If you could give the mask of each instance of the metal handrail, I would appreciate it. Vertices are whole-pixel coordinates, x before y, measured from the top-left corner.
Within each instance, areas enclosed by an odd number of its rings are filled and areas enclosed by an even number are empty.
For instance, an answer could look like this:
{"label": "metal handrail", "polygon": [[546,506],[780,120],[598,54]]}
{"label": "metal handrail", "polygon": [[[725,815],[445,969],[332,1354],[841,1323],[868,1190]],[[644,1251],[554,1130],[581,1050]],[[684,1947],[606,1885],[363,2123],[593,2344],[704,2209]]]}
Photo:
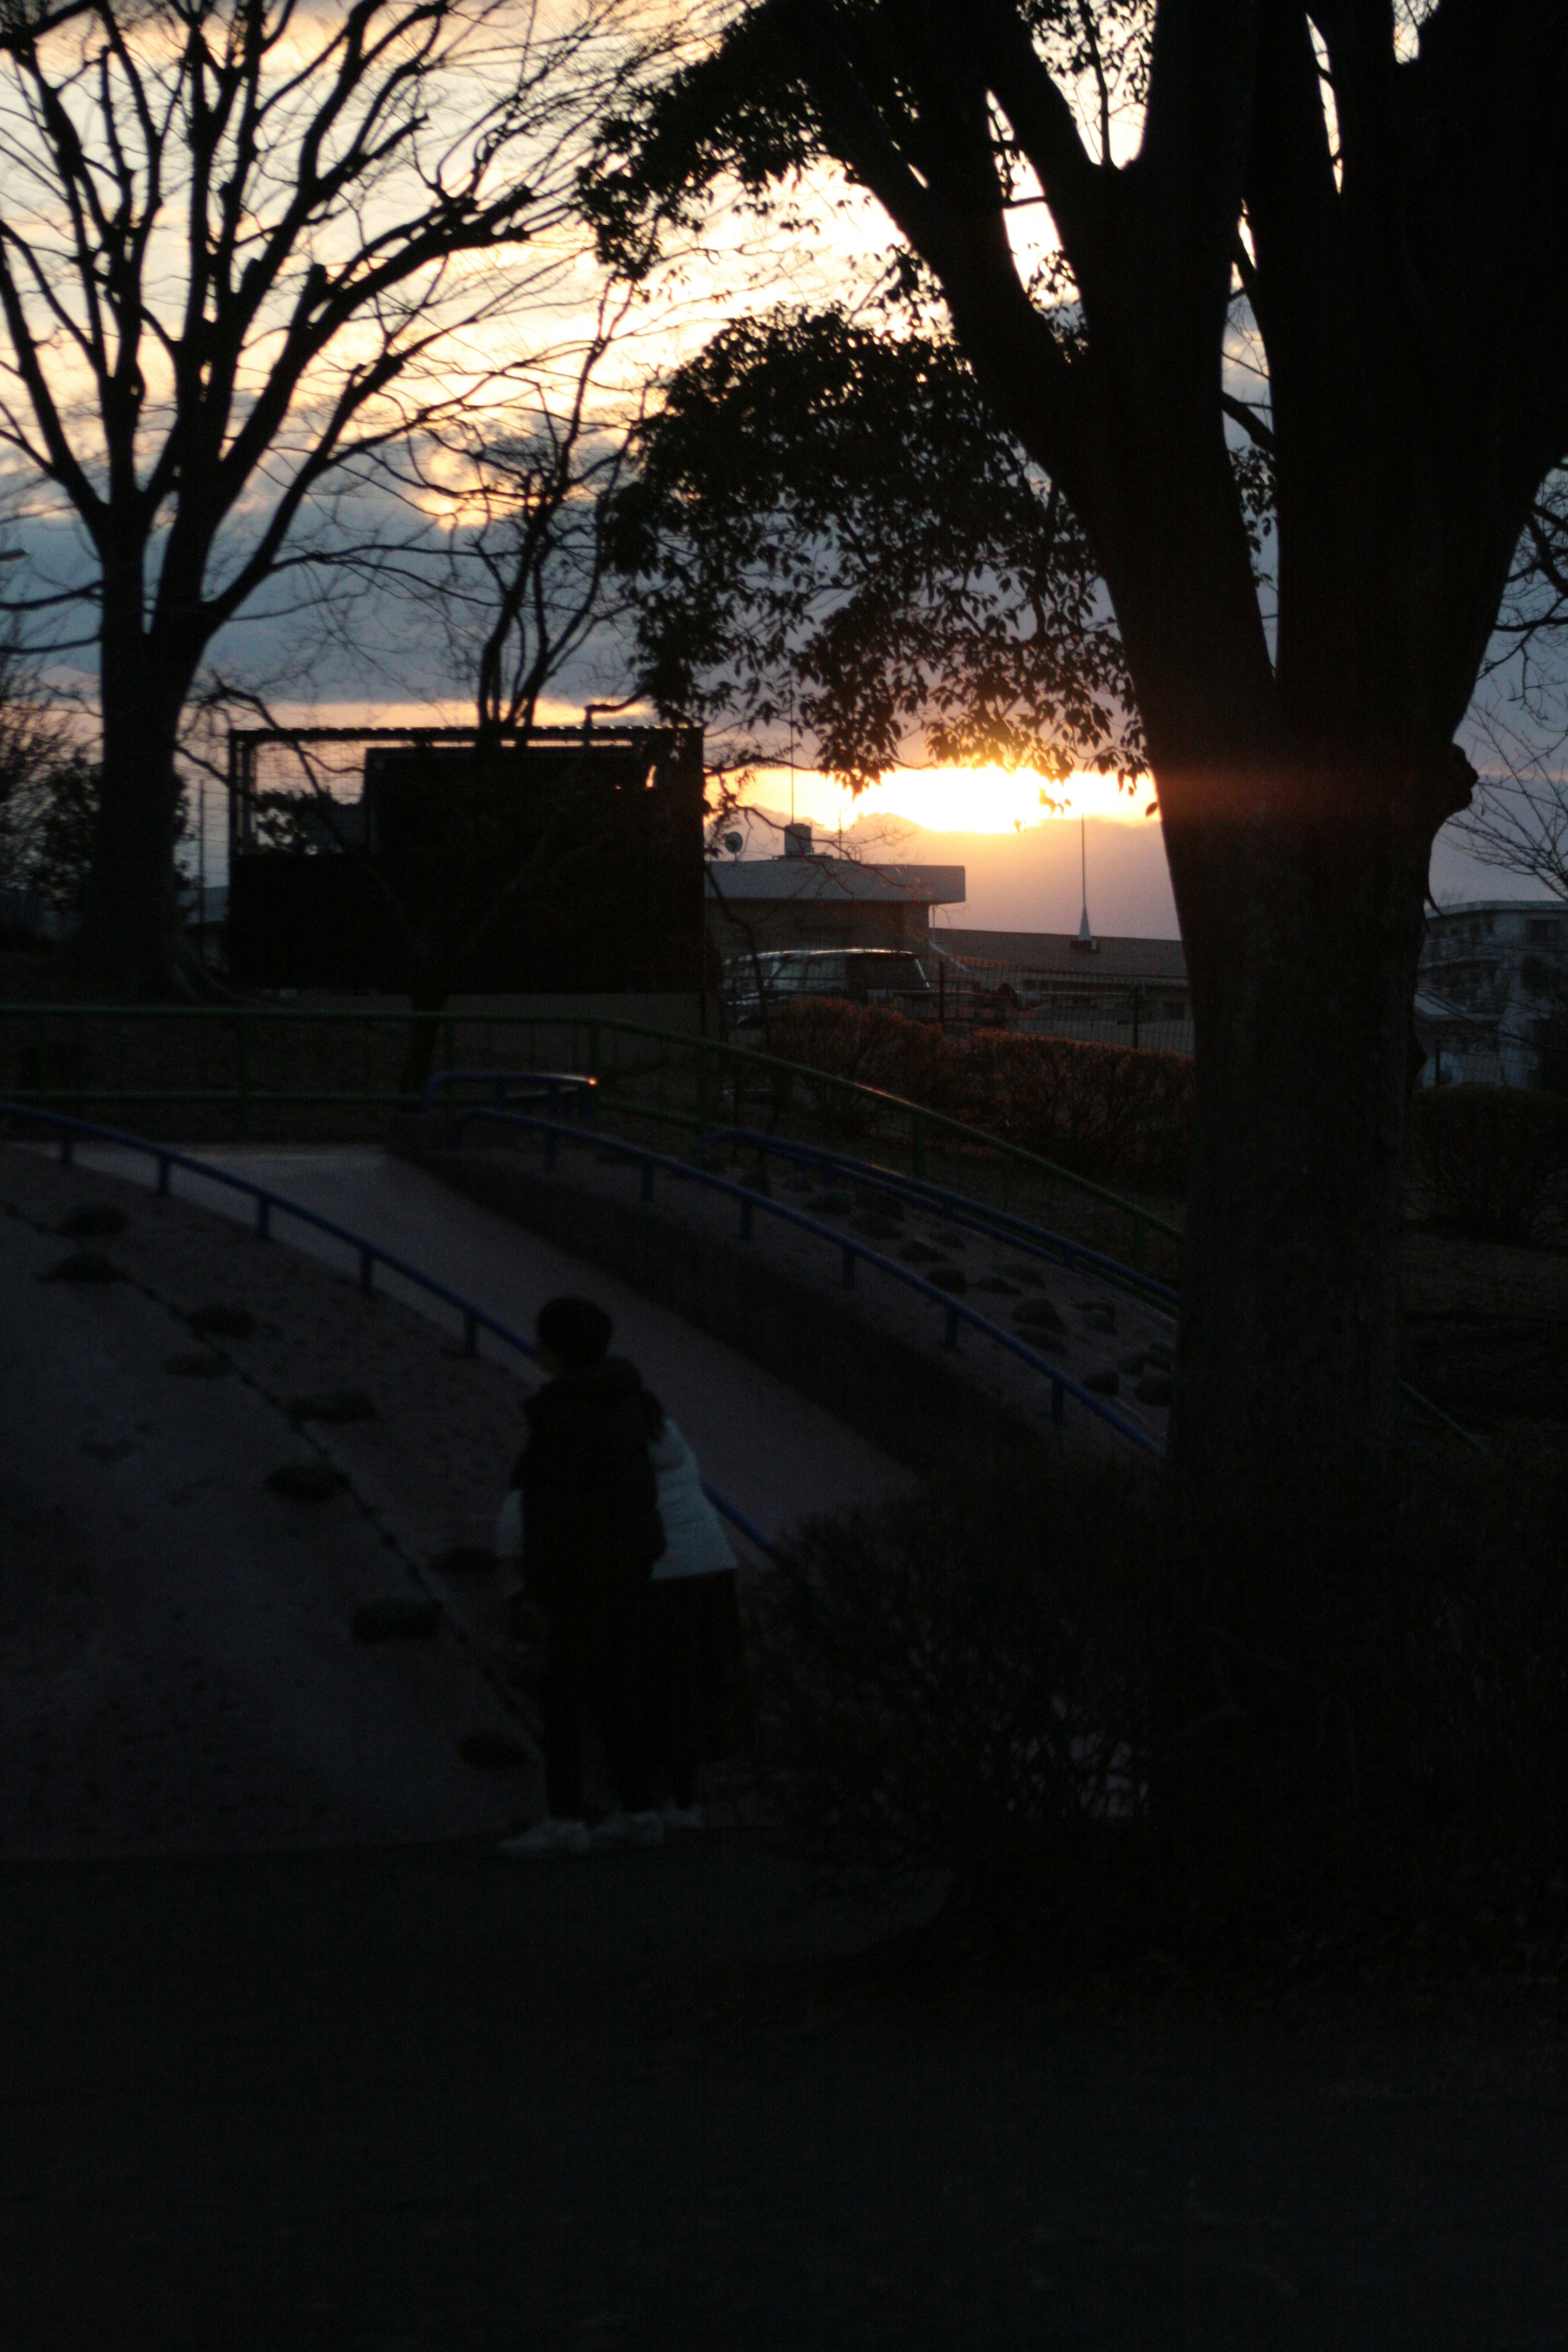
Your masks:
{"label": "metal handrail", "polygon": [[966,1323],[1048,1379],[1051,1384],[1051,1417],[1058,1424],[1064,1419],[1066,1397],[1069,1395],[1126,1440],[1163,1460],[1164,1453],[1158,1441],[1014,1334],[896,1260],[800,1211],[684,1160],[593,1130],[503,1109],[478,1107],[456,1113],[452,1124],[456,1136],[476,1122],[521,1129],[545,1137],[547,1170],[552,1167],[560,1140],[586,1145],[640,1166],[644,1203],[651,1202],[653,1173],[658,1169],[734,1199],[742,1210],[742,1239],[750,1239],[752,1215],[759,1210],[832,1244],[842,1255],[844,1286],[852,1288],[857,1262],[875,1266],[942,1307],[946,1318],[945,1344],[956,1347],[958,1324]]}
{"label": "metal handrail", "polygon": [[1069,1237],[923,1179],[910,1177],[834,1150],[742,1129],[705,1130],[702,1143],[730,1143],[838,1175],[858,1186],[927,1209],[973,1232],[1092,1274],[1121,1288],[1133,1291],[1159,1311],[1174,1318],[1180,1300],[1175,1289]]}
{"label": "metal handrail", "polygon": [[[739,1067],[801,1080],[897,1113],[910,1120],[911,1158],[916,1174],[922,1172],[926,1135],[935,1130],[984,1148],[1117,1211],[1131,1220],[1134,1258],[1141,1255],[1144,1230],[1181,1242],[1181,1229],[1108,1188],[1003,1138],[885,1089],[698,1033],[676,1031],[609,1014],[471,1010],[417,1011],[357,1007],[246,1004],[150,1006],[29,1003],[0,1005],[0,1019],[86,1021],[96,1017],[226,1024],[241,1035],[255,1022],[445,1027],[449,1032],[458,1025],[588,1031],[590,1063],[595,1062],[601,1034],[624,1035],[682,1048],[697,1056],[700,1096],[705,1092],[707,1066],[712,1056]],[[321,1103],[391,1106],[407,1097],[384,1090],[262,1091],[241,1086],[226,1090],[140,1090],[117,1093],[85,1087],[63,1087],[53,1090],[67,1101],[122,1099],[174,1103],[232,1101],[258,1108]]]}
{"label": "metal handrail", "polygon": [[[345,1244],[358,1254],[360,1287],[368,1295],[373,1292],[374,1267],[380,1265],[455,1309],[463,1318],[464,1354],[476,1355],[479,1332],[483,1329],[531,1361],[538,1356],[534,1343],[448,1286],[386,1249],[299,1202],[249,1180],[153,1140],[66,1115],[8,1102],[0,1102],[0,1115],[44,1127],[59,1134],[61,1164],[69,1166],[78,1139],[104,1142],[143,1154],[158,1162],[157,1194],[171,1198],[171,1172],[177,1168],[249,1197],[256,1202],[255,1236],[270,1239],[272,1215],[279,1212]],[[704,1481],[703,1491],[721,1515],[766,1559],[777,1559],[776,1548],[730,1502]]]}
{"label": "metal handrail", "polygon": [[[1140,1271],[1046,1228],[919,1178],[907,1177],[833,1150],[743,1129],[703,1130],[704,1143],[733,1143],[803,1165],[816,1165],[858,1185],[933,1210],[969,1229],[1070,1266],[1076,1265],[1141,1297],[1145,1303],[1174,1318],[1180,1304],[1177,1292]],[[1484,1451],[1483,1442],[1408,1381],[1400,1380],[1400,1392],[1408,1402],[1477,1451]],[[469,1073],[469,1078],[504,1078],[509,1085],[526,1082],[518,1073]],[[599,1132],[595,1139],[604,1145],[611,1140]],[[690,1172],[690,1163],[678,1163]]]}

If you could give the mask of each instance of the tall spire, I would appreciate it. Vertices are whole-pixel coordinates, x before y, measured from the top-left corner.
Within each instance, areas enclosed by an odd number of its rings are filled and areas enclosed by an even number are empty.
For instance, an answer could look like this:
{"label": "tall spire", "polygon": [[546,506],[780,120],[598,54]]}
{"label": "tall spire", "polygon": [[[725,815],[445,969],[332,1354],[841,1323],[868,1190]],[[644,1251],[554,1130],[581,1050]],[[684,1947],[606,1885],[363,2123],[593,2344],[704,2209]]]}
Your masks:
{"label": "tall spire", "polygon": [[1094,938],[1087,903],[1087,874],[1086,820],[1080,814],[1080,877],[1082,892],[1082,905],[1078,937],[1079,943],[1091,946]]}

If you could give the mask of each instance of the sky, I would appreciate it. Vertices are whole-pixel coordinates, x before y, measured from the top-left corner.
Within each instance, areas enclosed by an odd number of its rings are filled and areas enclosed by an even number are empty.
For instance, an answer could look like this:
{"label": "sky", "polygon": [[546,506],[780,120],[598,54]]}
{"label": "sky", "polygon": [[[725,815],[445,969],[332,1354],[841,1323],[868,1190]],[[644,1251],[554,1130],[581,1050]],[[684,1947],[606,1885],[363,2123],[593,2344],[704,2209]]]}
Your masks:
{"label": "sky", "polygon": [[[798,773],[792,785],[795,813],[866,856],[964,865],[969,899],[952,918],[981,929],[1076,929],[1080,901],[1079,818],[1085,818],[1090,915],[1098,930],[1173,937],[1177,928],[1157,818],[1147,816],[1148,788],[1122,796],[1104,779],[1075,778],[1060,814],[1041,809],[1037,781],[1021,772],[905,769],[852,804],[821,775]],[[213,649],[225,670],[259,687],[279,716],[296,723],[389,723],[466,719],[467,709],[451,701],[451,662],[426,606],[381,598],[353,612],[338,633],[266,610],[267,597]],[[869,286],[889,247],[889,224],[868,201],[826,184],[797,193],[802,207],[816,212],[816,236],[772,235],[742,209],[721,219],[650,302],[628,352],[640,359],[656,341],[666,356],[691,348],[730,312],[794,296]],[[547,316],[570,344],[595,290],[592,267],[564,247],[543,254],[528,318],[535,334]],[[1452,840],[1440,841],[1433,869],[1434,894],[1445,904],[1465,898],[1530,895],[1530,885],[1477,866]],[[74,530],[33,503],[15,513],[12,530],[55,581],[81,575]],[[625,668],[617,646],[599,645],[558,686],[566,701],[541,715],[574,718],[584,698],[624,691]],[[468,368],[483,373],[521,329],[510,310],[464,339]],[[787,772],[763,770],[750,787],[757,804],[787,812],[792,787]],[[224,813],[209,791],[206,824],[208,878],[222,874]],[[1016,237],[1043,250],[1049,218],[1026,209],[1012,215]],[[752,826],[746,854],[767,854],[778,845],[768,826]]]}

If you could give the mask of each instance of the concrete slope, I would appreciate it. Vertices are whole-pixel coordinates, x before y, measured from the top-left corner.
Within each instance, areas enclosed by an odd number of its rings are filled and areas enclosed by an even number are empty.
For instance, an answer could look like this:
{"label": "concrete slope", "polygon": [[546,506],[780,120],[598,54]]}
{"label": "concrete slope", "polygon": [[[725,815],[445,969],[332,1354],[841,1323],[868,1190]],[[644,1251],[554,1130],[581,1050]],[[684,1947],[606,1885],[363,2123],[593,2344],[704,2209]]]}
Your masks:
{"label": "concrete slope", "polygon": [[[179,1317],[233,1286],[202,1253],[215,1221],[132,1195],[129,1229],[116,1237],[74,1244],[52,1228],[104,1184],[12,1151],[0,1169],[0,1636],[5,1657],[6,1703],[0,1723],[0,1856],[79,1855],[371,1843],[495,1832],[527,1811],[527,1774],[477,1771],[458,1750],[463,1734],[519,1735],[478,1663],[447,1622],[433,1640],[363,1643],[350,1631],[353,1610],[364,1600],[419,1596],[408,1555],[351,1482],[320,1501],[288,1499],[267,1486],[268,1472],[312,1453],[308,1432],[293,1426],[279,1391],[320,1375],[309,1319],[337,1326],[363,1302],[312,1266],[306,1297],[278,1300],[279,1259],[239,1266],[237,1279],[274,1321],[191,1377],[205,1352]],[[373,1372],[384,1391],[427,1383],[398,1308],[386,1302]],[[93,1248],[122,1278],[82,1283],[45,1277],[78,1249]],[[438,1360],[426,1326],[411,1335]],[[230,1253],[241,1238],[216,1229]]]}
{"label": "concrete slope", "polygon": [[[694,1445],[708,1478],[770,1538],[782,1535],[806,1516],[908,1490],[913,1481],[885,1453],[735,1350],[615,1279],[458,1195],[423,1172],[374,1149],[355,1147],[242,1148],[205,1148],[199,1156],[316,1210],[408,1260],[524,1333],[543,1300],[563,1291],[591,1295],[615,1318],[616,1350],[634,1359]],[[241,1197],[181,1172],[174,1180],[181,1195],[239,1219],[252,1214]],[[342,1266],[342,1247],[305,1228],[279,1221],[278,1238]],[[83,1160],[147,1183],[152,1164],[122,1153],[94,1149]],[[439,1318],[440,1307],[413,1287],[377,1274],[391,1294]]]}

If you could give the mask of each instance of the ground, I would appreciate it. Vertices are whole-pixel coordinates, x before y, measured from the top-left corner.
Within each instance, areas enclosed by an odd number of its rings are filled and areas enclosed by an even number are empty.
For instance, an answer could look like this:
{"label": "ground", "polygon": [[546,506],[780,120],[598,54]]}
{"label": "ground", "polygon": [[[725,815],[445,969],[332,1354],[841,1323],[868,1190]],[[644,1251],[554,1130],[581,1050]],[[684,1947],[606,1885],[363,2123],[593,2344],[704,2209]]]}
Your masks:
{"label": "ground", "polygon": [[735,1835],[545,1867],[508,1865],[479,1843],[326,1854],[13,1868],[5,1874],[5,2263],[0,2270],[0,2343],[11,2349],[222,2347],[222,2352],[1030,2352],[1044,2345],[1100,2352],[1557,2352],[1568,2333],[1568,2118],[1562,2037],[1535,2027],[1202,2018],[1166,2005],[1091,2008],[962,1973],[888,1974],[845,1956],[865,1929],[755,1839]]}

